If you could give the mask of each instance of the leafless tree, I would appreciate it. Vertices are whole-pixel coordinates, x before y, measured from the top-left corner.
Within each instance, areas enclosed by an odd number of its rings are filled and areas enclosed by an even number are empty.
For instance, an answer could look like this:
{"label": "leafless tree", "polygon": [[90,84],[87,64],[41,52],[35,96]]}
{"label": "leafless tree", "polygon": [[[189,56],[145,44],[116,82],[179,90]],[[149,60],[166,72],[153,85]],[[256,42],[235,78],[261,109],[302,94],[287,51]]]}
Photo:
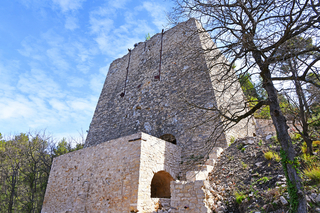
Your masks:
{"label": "leafless tree", "polygon": [[[293,81],[298,85],[302,83],[307,83],[320,86],[309,77],[310,72],[319,77],[319,55],[303,61],[304,65],[303,72],[295,72],[288,76],[284,76],[278,71],[283,63],[303,55],[320,52],[319,43],[320,2],[313,0],[219,0],[175,0],[176,5],[170,17],[177,22],[186,18],[193,17],[199,20],[210,35],[216,45],[205,47],[204,52],[217,52],[219,48],[221,55],[217,54],[210,58],[212,68],[220,71],[220,82],[231,76],[244,74],[257,75],[262,78],[263,86],[268,96],[266,100],[261,100],[248,111],[228,114],[219,109],[223,117],[231,122],[236,123],[251,115],[263,105],[269,105],[272,119],[277,133],[277,137],[282,147],[282,161],[287,178],[292,210],[298,212],[307,212],[306,201],[301,180],[295,168],[295,152],[288,131],[287,121],[280,108],[278,97],[278,82],[283,83],[287,81]],[[313,46],[293,49],[287,52],[281,50],[286,43],[298,37],[313,40]],[[229,63],[218,60],[222,54],[227,59]],[[231,69],[236,64],[236,70]]]}

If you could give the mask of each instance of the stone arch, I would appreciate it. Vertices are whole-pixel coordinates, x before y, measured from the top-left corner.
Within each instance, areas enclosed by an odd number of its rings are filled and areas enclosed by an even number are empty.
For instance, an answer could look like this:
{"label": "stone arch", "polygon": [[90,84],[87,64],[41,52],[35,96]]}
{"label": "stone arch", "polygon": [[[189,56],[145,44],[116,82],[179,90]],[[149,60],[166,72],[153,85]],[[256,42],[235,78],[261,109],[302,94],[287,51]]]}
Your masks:
{"label": "stone arch", "polygon": [[161,139],[169,142],[175,144],[177,144],[175,136],[171,134],[163,134],[163,135],[159,137]]}
{"label": "stone arch", "polygon": [[156,173],[155,172],[153,179],[152,177],[151,186],[151,198],[171,198],[170,186],[170,182],[174,180],[173,178],[168,172],[164,171],[160,171]]}

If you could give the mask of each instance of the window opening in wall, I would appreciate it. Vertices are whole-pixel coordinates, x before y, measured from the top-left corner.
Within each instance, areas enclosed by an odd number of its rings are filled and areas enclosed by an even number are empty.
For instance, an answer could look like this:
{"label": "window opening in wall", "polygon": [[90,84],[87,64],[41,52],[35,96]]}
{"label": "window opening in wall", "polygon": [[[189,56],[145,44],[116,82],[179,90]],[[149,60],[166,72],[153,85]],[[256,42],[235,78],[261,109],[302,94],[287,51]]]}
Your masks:
{"label": "window opening in wall", "polygon": [[171,198],[170,186],[170,182],[174,180],[171,175],[167,172],[163,171],[158,171],[160,172],[155,173],[153,178],[151,182],[151,198]]}
{"label": "window opening in wall", "polygon": [[176,144],[176,139],[174,135],[170,134],[165,134],[161,136],[160,135],[160,139],[167,141],[171,143]]}

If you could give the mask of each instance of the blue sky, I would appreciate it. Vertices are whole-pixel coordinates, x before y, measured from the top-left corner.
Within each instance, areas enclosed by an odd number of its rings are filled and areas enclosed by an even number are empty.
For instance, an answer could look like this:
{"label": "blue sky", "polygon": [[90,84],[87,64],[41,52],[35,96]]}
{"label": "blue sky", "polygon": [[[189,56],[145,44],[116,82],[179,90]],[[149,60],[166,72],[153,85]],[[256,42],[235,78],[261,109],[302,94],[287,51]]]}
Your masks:
{"label": "blue sky", "polygon": [[166,14],[171,8],[170,1],[108,0],[2,0],[0,10],[0,133],[7,136],[23,132],[44,130],[58,139],[65,137],[78,137],[80,130],[87,131],[89,127],[99,95],[111,62],[127,53],[127,49],[133,47],[134,43],[145,40],[146,33],[154,34],[160,32],[162,28],[169,28]]}

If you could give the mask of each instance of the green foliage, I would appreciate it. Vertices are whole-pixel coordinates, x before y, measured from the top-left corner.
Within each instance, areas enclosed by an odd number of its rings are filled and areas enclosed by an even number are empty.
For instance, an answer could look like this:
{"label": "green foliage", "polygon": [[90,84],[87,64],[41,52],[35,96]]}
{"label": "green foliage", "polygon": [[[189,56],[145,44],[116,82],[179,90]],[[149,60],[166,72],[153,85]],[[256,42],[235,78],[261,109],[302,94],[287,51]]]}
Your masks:
{"label": "green foliage", "polygon": [[298,169],[299,164],[296,157],[295,162],[293,162],[289,160],[285,151],[281,149],[280,151],[281,161],[282,166],[286,177],[287,184],[289,196],[290,198],[291,212],[296,212],[299,202],[297,193],[298,191],[296,187],[290,180],[288,174],[287,165],[288,163],[292,164],[297,171],[297,173],[300,173]]}
{"label": "green foliage", "polygon": [[301,148],[302,153],[306,154],[307,152],[307,146],[306,142],[303,142]]}
{"label": "green foliage", "polygon": [[150,40],[151,36],[148,32],[145,37],[146,42],[148,40]]}
{"label": "green foliage", "polygon": [[239,76],[239,81],[242,89],[246,97],[249,99],[249,97],[254,97],[252,98],[260,99],[260,97],[257,92],[254,83],[252,81],[249,73],[245,73],[245,74]]}
{"label": "green foliage", "polygon": [[281,158],[277,153],[273,153],[273,158],[276,162],[280,162]]}
{"label": "green foliage", "polygon": [[56,148],[53,150],[54,154],[54,158],[55,157],[71,152],[78,150],[83,148],[83,144],[79,143],[78,142],[74,148],[72,148],[71,142],[67,142],[65,138],[63,138],[58,144]]}
{"label": "green foliage", "polygon": [[[249,107],[252,108],[261,100],[265,99],[266,97],[265,90],[260,86],[258,86],[262,84],[259,81],[257,85],[252,82],[249,72],[239,76],[239,81],[242,89],[249,103]],[[254,117],[256,118],[263,119],[271,119],[269,106],[262,106],[259,110],[254,113]]]}
{"label": "green foliage", "polygon": [[69,145],[64,137],[58,144],[56,148],[55,150],[54,148],[54,155],[55,157],[65,154],[69,152]]}
{"label": "green foliage", "polygon": [[272,151],[268,151],[264,153],[264,157],[268,160],[275,160],[276,162],[280,162],[281,158],[278,154]]}
{"label": "green foliage", "polygon": [[269,181],[270,179],[269,178],[264,176],[264,177],[261,178],[256,181],[259,183],[265,183]]}
{"label": "green foliage", "polygon": [[308,177],[312,180],[318,182],[316,183],[320,183],[320,168],[317,166],[312,167],[314,168],[310,168],[303,171],[306,176]]}
{"label": "green foliage", "polygon": [[230,144],[233,144],[235,142],[236,138],[233,136],[231,136],[230,140]]}
{"label": "green foliage", "polygon": [[246,194],[245,196],[244,192],[239,191],[235,191],[234,194],[236,201],[238,204],[241,204],[242,202],[246,197]]}
{"label": "green foliage", "polygon": [[301,136],[299,133],[294,133],[290,135],[292,140],[294,141],[298,141],[301,140],[302,137]]}
{"label": "green foliage", "polygon": [[258,119],[270,119],[271,117],[270,113],[270,109],[269,106],[262,106],[258,111],[254,113],[254,117]]}
{"label": "green foliage", "polygon": [[279,140],[278,142],[277,136],[272,136],[270,140],[276,145],[280,145]]}
{"label": "green foliage", "polygon": [[242,167],[245,169],[247,169],[248,165],[241,161]]}
{"label": "green foliage", "polygon": [[264,153],[264,157],[268,160],[271,160],[273,157],[273,152],[271,151],[267,151],[269,152]]}
{"label": "green foliage", "polygon": [[44,135],[36,134],[35,135],[22,133],[8,139],[3,139],[0,133],[0,212],[41,212],[42,205],[53,158],[56,156],[81,148],[82,144],[72,148],[69,142],[64,139],[55,146],[54,142]]}
{"label": "green foliage", "polygon": [[304,153],[300,156],[300,157],[303,162],[309,167],[313,167],[317,165],[319,161],[318,157],[315,155],[311,155]]}

